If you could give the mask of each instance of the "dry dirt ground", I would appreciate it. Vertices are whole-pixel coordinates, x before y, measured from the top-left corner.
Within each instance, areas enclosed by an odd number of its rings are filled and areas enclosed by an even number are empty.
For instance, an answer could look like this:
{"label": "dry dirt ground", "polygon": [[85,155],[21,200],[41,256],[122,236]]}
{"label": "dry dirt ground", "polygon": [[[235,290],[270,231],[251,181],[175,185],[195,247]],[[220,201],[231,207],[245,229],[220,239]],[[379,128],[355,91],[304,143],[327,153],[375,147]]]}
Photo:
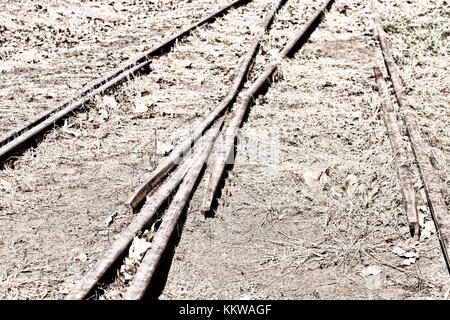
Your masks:
{"label": "dry dirt ground", "polygon": [[[293,58],[282,61],[279,71],[266,95],[257,98],[243,127],[235,165],[226,180],[214,217],[205,220],[199,212],[206,178],[202,178],[192,200],[160,299],[442,299],[449,296],[450,279],[436,236],[433,232],[412,250],[391,148],[382,117],[372,67],[381,52],[371,35],[371,8],[368,2],[337,0],[309,41]],[[185,137],[226,92],[235,68],[270,5],[269,1],[256,0],[195,31],[169,53],[153,60],[150,73],[134,79],[67,120],[65,125],[50,132],[36,148],[24,152],[10,168],[0,171],[0,299],[62,299],[132,218],[122,205],[126,198],[163,157],[165,144],[175,145],[180,138]],[[228,1],[115,1],[113,5],[92,1],[41,1],[1,2],[0,133],[63,97],[100,73],[112,69],[122,59],[142,51],[183,25],[205,15]],[[450,203],[449,186],[450,133],[449,98],[449,11],[445,1],[402,1],[376,2],[409,95],[420,120],[448,207]],[[287,0],[265,38],[249,80],[254,80],[268,62],[277,59],[277,53],[314,12],[323,1]],[[323,173],[319,182],[310,186],[308,174]],[[431,220],[427,207],[421,203],[421,214],[425,223]],[[423,196],[423,189],[416,170],[416,191]],[[120,299],[120,293],[111,293],[110,298]],[[406,259],[400,248],[410,253]]]}

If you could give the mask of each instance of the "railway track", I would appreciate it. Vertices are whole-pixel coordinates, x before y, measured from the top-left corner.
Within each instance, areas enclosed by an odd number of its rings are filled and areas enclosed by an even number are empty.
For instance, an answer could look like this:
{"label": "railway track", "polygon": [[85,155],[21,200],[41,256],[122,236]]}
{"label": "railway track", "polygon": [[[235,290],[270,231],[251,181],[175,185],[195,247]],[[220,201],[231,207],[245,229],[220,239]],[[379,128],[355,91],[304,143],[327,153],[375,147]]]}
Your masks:
{"label": "railway track", "polygon": [[[375,16],[374,21],[374,36],[378,41],[383,54],[384,61],[393,86],[397,102],[404,114],[403,118],[412,148],[415,159],[416,159],[422,181],[425,188],[427,200],[436,228],[444,257],[447,267],[450,273],[450,215],[446,206],[439,181],[436,176],[427,151],[427,147],[418,124],[417,118],[414,113],[410,105],[405,89],[402,84],[399,70],[394,60],[388,43],[386,34],[379,18]],[[411,228],[415,230],[415,239],[418,239],[419,225],[417,203],[414,197],[414,189],[412,183],[412,177],[406,154],[406,149],[399,151],[399,143],[393,141],[393,148],[396,155],[402,158],[398,163],[399,176],[402,181],[406,206],[406,211]],[[384,99],[384,103],[388,103],[389,96],[386,84],[383,76],[379,68],[375,66],[374,70],[380,94]],[[388,127],[396,121],[393,106],[386,106],[392,114],[391,119],[385,119]],[[396,132],[397,138],[393,140],[400,141],[400,129],[396,128]]]}
{"label": "railway track", "polygon": [[[147,197],[144,205],[127,229],[122,232],[118,238],[102,256],[93,267],[76,285],[66,299],[84,299],[92,296],[98,283],[104,281],[105,275],[110,274],[112,266],[117,266],[134,239],[145,228],[155,223],[155,215],[162,204],[166,201],[168,196],[181,184],[173,199],[153,237],[150,248],[145,254],[124,296],[125,299],[140,299],[144,298],[154,278],[163,256],[167,251],[177,226],[209,155],[214,145],[214,140],[218,135],[223,123],[211,130],[203,139],[204,143],[196,148],[193,155],[184,161],[168,180],[158,187],[158,185],[178,163],[180,159],[205,131],[234,101],[249,69],[260,44],[261,35],[252,42],[247,53],[240,63],[227,96],[219,103],[194,132],[193,136],[180,144],[131,196],[127,203],[132,212]],[[208,187],[208,198],[212,199],[216,192],[225,167],[225,161],[229,156],[230,149],[234,147],[237,130],[240,126],[251,100],[255,96],[266,86],[277,68],[278,62],[269,65],[238,101],[226,133],[226,140],[218,162],[221,167],[218,171],[215,166],[211,172],[219,173],[213,182],[214,189]],[[310,18],[305,27],[298,32],[296,37],[292,38],[281,51],[282,58],[292,55],[297,49],[303,45],[319,23],[325,13],[331,6],[334,1],[326,1],[324,5]],[[262,22],[263,31],[267,31],[276,13],[285,1],[277,0]],[[156,186],[157,190],[148,195]]]}
{"label": "railway track", "polygon": [[[211,215],[230,157],[236,145],[237,132],[242,125],[254,98],[260,94],[273,82],[280,60],[269,63],[251,84],[248,80],[264,35],[268,31],[277,13],[288,0],[276,0],[260,22],[262,31],[251,41],[245,54],[236,64],[236,68],[226,95],[221,100],[194,129],[191,134],[177,145],[129,196],[125,204],[134,217],[130,224],[116,237],[109,249],[105,250],[95,264],[77,283],[70,293],[66,296],[67,300],[100,298],[122,270],[126,269],[132,250],[144,245],[146,249],[142,251],[138,263],[134,262],[135,273],[127,281],[126,290],[123,294],[124,299],[143,299],[157,279],[160,266],[177,236],[177,228],[186,213],[186,208],[205,170],[207,161],[214,148],[219,152],[211,165],[201,211],[206,216]],[[250,0],[233,2],[213,14],[186,28],[145,53],[86,86],[59,104],[7,133],[0,138],[0,161],[5,162],[13,154],[23,149],[54,126],[92,100],[94,96],[103,94],[141,73],[149,72],[152,57],[168,52],[177,41],[191,33],[196,28],[213,20],[231,8],[246,4]],[[375,67],[375,74],[380,93],[384,99],[382,105],[394,153],[405,202],[407,221],[415,239],[419,240],[419,226],[410,166],[392,106],[388,103],[388,95],[381,71]],[[405,118],[409,133],[427,193],[428,201],[439,235],[447,266],[449,262],[448,214],[428,157],[424,151],[423,140],[414,118]],[[303,27],[295,26],[299,31],[280,51],[278,58],[289,59],[309,39],[334,1],[324,1]],[[393,59],[386,44],[381,24],[377,21],[376,29],[387,67],[393,82],[399,104],[403,108],[409,108],[396,68],[391,64]],[[222,145],[217,143],[217,137],[223,133],[226,139]]]}
{"label": "railway track", "polygon": [[237,0],[221,8],[215,12],[185,28],[139,56],[131,59],[122,66],[120,66],[112,71],[88,84],[78,91],[57,105],[46,110],[16,127],[0,137],[0,164],[6,160],[12,153],[30,144],[54,125],[58,124],[71,113],[77,111],[85,104],[91,101],[95,95],[102,94],[135,75],[139,72],[144,72],[148,69],[151,62],[150,58],[161,54],[169,50],[176,42],[189,34],[196,28],[214,20],[231,8],[244,4],[250,0]]}

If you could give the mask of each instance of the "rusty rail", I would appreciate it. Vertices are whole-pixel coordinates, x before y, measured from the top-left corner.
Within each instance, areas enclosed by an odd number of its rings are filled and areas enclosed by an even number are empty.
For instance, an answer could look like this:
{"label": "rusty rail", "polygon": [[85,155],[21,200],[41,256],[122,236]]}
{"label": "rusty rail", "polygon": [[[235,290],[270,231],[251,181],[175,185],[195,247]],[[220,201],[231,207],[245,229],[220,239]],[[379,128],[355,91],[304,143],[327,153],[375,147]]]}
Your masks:
{"label": "rusty rail", "polygon": [[[153,56],[159,55],[168,50],[180,39],[188,35],[196,28],[208,22],[211,22],[231,8],[245,4],[252,0],[236,0],[224,6],[217,11],[183,29],[178,33],[168,38],[159,44],[137,57],[131,59],[124,65],[117,68],[98,79],[88,84],[65,100],[55,106],[50,108],[6,133],[0,137],[0,163],[9,157],[15,151],[29,143],[49,129],[51,125],[55,124],[72,112],[78,109],[87,102],[96,94],[101,94],[117,85],[128,76],[140,70],[149,66],[150,62],[149,58]],[[89,98],[82,97],[95,89],[95,94],[91,93]],[[38,128],[31,134],[26,134],[33,128]],[[118,77],[121,80],[117,81]],[[44,125],[38,126],[43,123]]]}
{"label": "rusty rail", "polygon": [[[226,131],[224,144],[214,162],[209,179],[201,210],[204,215],[208,215],[211,211],[214,199],[218,191],[220,182],[225,172],[226,165],[230,158],[234,149],[235,142],[238,131],[241,126],[249,105],[252,99],[268,81],[277,68],[278,63],[271,63],[256,80],[243,94],[241,99],[236,107],[233,117]],[[329,0],[309,19],[305,27],[293,38],[289,41],[280,54],[282,58],[292,55],[299,47],[305,43],[311,34],[319,24],[326,10],[328,10],[335,0]]]}
{"label": "rusty rail", "polygon": [[279,0],[275,3],[274,3],[272,8],[270,12],[268,13],[264,19],[263,24],[263,28],[264,30],[268,30],[270,27],[273,21],[275,16],[279,9],[286,1],[287,0]]}
{"label": "rusty rail", "polygon": [[406,144],[403,140],[399,124],[398,125],[397,116],[390,101],[389,92],[384,78],[379,68],[374,66],[374,72],[381,99],[382,112],[383,112],[385,123],[391,144],[392,149],[394,153],[396,166],[402,189],[403,196],[405,203],[405,209],[410,231],[412,231],[415,240],[418,240],[419,232],[418,212],[417,212],[413,177],[407,153]]}
{"label": "rusty rail", "polygon": [[292,38],[290,41],[281,52],[281,57],[290,57],[308,40],[310,36],[321,22],[324,15],[331,7],[335,0],[327,0],[323,6],[315,12],[315,14],[310,18],[305,26],[302,31],[298,33],[296,37]]}
{"label": "rusty rail", "polygon": [[30,142],[52,126],[56,124],[70,113],[80,108],[84,104],[90,101],[95,95],[100,94],[106,90],[132,76],[139,70],[147,66],[151,61],[146,61],[122,73],[93,91],[88,95],[73,103],[67,106],[61,110],[53,114],[38,124],[17,137],[13,140],[0,148],[0,163],[6,159],[10,154]]}
{"label": "rusty rail", "polygon": [[374,34],[378,36],[378,41],[382,50],[385,64],[389,73],[394,89],[397,101],[404,114],[404,120],[409,138],[411,143],[414,155],[417,161],[421,178],[423,182],[428,203],[438,233],[441,246],[447,266],[450,272],[450,218],[438,180],[435,174],[429,157],[426,151],[426,145],[422,136],[415,116],[411,108],[401,80],[398,68],[394,60],[388,43],[386,34],[379,18],[375,16],[374,20],[376,31]]}
{"label": "rusty rail", "polygon": [[[96,285],[105,275],[110,269],[123,255],[131,243],[133,239],[137,234],[154,220],[157,211],[182,181],[185,176],[194,162],[198,160],[203,153],[204,148],[200,147],[190,154],[171,176],[147,199],[146,203],[125,230],[121,232],[108,250],[104,252],[95,264],[74,287],[70,293],[66,296],[65,300],[78,300],[86,298]],[[204,146],[208,146],[209,140]]]}
{"label": "rusty rail", "polygon": [[200,154],[192,162],[191,167],[185,177],[167,211],[163,217],[162,223],[158,229],[152,242],[152,245],[145,255],[131,283],[129,288],[124,297],[125,300],[135,300],[143,298],[152,279],[164,253],[168,246],[185,207],[193,191],[194,186],[198,180],[212,149],[216,138],[221,130],[219,126],[210,130],[205,138],[205,143]]}
{"label": "rusty rail", "polygon": [[[247,75],[251,68],[252,63],[260,45],[260,41],[262,34],[252,42],[249,50],[239,64],[231,85],[226,96],[220,102],[195,129],[193,134],[176,147],[171,153],[145,180],[133,193],[128,199],[125,204],[132,212],[144,199],[148,192],[158,185],[171,170],[175,168],[180,159],[219,116],[228,108],[232,105],[245,81]],[[264,31],[267,31],[271,24],[277,11],[284,4],[285,0],[278,0],[274,5],[272,9],[266,16],[263,22]]]}

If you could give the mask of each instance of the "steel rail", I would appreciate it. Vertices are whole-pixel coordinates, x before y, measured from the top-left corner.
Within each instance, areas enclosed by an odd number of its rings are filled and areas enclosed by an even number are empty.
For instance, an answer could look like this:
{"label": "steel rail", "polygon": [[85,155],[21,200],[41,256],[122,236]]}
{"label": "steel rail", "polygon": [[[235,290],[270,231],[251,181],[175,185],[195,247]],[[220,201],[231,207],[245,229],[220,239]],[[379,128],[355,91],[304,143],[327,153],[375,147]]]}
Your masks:
{"label": "steel rail", "polygon": [[429,156],[426,151],[426,144],[423,138],[416,118],[411,107],[401,80],[399,70],[394,60],[388,43],[386,34],[379,18],[375,16],[374,20],[376,31],[374,34],[378,36],[378,41],[383,53],[384,61],[391,79],[397,101],[404,114],[403,118],[414,154],[417,162],[421,178],[423,182],[428,203],[436,228],[448,270],[450,271],[450,216],[444,200],[439,181],[434,172]]}
{"label": "steel rail", "polygon": [[168,247],[177,225],[190,197],[193,192],[194,187],[199,179],[202,171],[214,145],[215,140],[219,134],[221,125],[210,130],[205,138],[205,143],[199,156],[193,161],[191,166],[176,194],[167,211],[164,215],[161,224],[156,233],[152,241],[152,246],[146,253],[126,293],[123,298],[126,300],[137,300],[143,298],[162,258]]}
{"label": "steel rail", "polygon": [[88,95],[67,106],[61,110],[53,114],[35,126],[29,129],[21,135],[20,135],[10,142],[0,148],[0,163],[6,159],[10,154],[35,139],[52,126],[56,124],[64,118],[70,113],[75,111],[80,108],[84,104],[92,100],[94,96],[102,93],[106,90],[132,76],[137,72],[148,65],[151,61],[147,61],[133,67],[114,78],[88,94]]}
{"label": "steel rail", "polygon": [[374,72],[376,81],[381,99],[381,107],[384,117],[385,123],[393,152],[394,152],[396,167],[402,189],[403,196],[405,203],[405,209],[410,231],[412,231],[415,240],[418,240],[419,234],[419,226],[418,213],[416,205],[416,200],[414,188],[414,181],[410,164],[407,154],[406,144],[403,140],[399,124],[397,120],[397,116],[391,102],[387,85],[383,76],[379,68],[374,66]]}

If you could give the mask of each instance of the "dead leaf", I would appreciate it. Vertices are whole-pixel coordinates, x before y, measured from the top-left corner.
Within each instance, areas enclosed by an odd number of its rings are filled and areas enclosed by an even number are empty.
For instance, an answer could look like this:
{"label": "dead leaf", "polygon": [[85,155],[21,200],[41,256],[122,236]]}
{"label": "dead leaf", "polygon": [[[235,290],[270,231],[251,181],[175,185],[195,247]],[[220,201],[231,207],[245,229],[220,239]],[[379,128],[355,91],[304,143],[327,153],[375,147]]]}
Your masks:
{"label": "dead leaf", "polygon": [[146,229],[142,235],[141,238],[145,239],[146,241],[150,242],[152,241],[154,237],[154,233],[147,229]]}
{"label": "dead leaf", "polygon": [[113,222],[115,217],[117,216],[117,212],[114,213],[108,217],[107,218],[105,221],[105,223],[109,226]]}
{"label": "dead leaf", "polygon": [[62,131],[68,134],[72,135],[77,138],[81,135],[81,134],[75,131],[68,129],[64,127],[63,126]]}
{"label": "dead leaf", "polygon": [[433,221],[428,221],[423,224],[423,228],[421,231],[421,238],[423,239],[427,239],[431,238],[432,234],[436,233],[436,230],[435,225]]}
{"label": "dead leaf", "polygon": [[57,96],[56,95],[54,92],[49,91],[45,94],[45,98],[47,99],[51,99]]}
{"label": "dead leaf", "polygon": [[408,266],[415,263],[416,262],[416,258],[409,258],[407,259],[403,261],[402,260],[402,265],[407,266]]}
{"label": "dead leaf", "polygon": [[197,83],[200,85],[204,83],[205,81],[205,76],[203,75],[201,75],[197,77]]}
{"label": "dead leaf", "polygon": [[0,179],[0,190],[8,192],[12,191],[12,187],[11,183],[10,183],[4,179]]}
{"label": "dead leaf", "polygon": [[141,238],[135,237],[131,246],[130,249],[129,255],[130,259],[140,261],[143,257],[148,249],[151,247],[151,243],[146,241],[146,240]]}
{"label": "dead leaf", "polygon": [[402,265],[407,266],[408,266],[414,263],[419,257],[419,255],[415,248],[416,244],[416,242],[414,242],[410,241],[410,242],[399,244],[395,247],[392,251],[400,257],[406,259],[402,261]]}
{"label": "dead leaf", "polygon": [[143,113],[148,111],[148,107],[144,104],[140,103],[141,104],[136,104],[135,107],[134,112],[137,113]]}
{"label": "dead leaf", "polygon": [[102,104],[108,107],[108,108],[115,109],[118,107],[118,104],[114,96],[104,96],[102,102],[104,103]]}
{"label": "dead leaf", "polygon": [[361,271],[362,277],[363,275],[366,279],[366,286],[370,289],[372,290],[381,288],[383,282],[381,274],[383,270],[380,267],[376,266],[370,266]]}
{"label": "dead leaf", "polygon": [[418,217],[419,219],[419,226],[422,228],[424,228],[425,224],[425,217],[426,215],[419,211]]}
{"label": "dead leaf", "polygon": [[398,255],[398,256],[402,256],[406,251],[401,248],[397,247],[396,247],[391,251],[394,253]]}
{"label": "dead leaf", "polygon": [[278,49],[272,49],[268,51],[268,54],[273,58],[278,58],[280,55],[280,53]]}
{"label": "dead leaf", "polygon": [[364,276],[377,275],[383,271],[380,267],[374,266],[370,266],[361,271],[361,274]]}
{"label": "dead leaf", "polygon": [[324,171],[323,170],[313,169],[307,169],[303,174],[304,179],[306,184],[311,187],[312,187],[318,182],[324,183],[328,181],[328,177]]}
{"label": "dead leaf", "polygon": [[147,251],[151,246],[151,242],[147,242],[145,238],[134,237],[133,241],[129,250],[129,254],[124,260],[124,262],[120,269],[119,273],[119,277],[124,283],[131,280],[136,272],[139,263],[142,259]]}
{"label": "dead leaf", "polygon": [[120,273],[119,277],[124,283],[131,280],[136,271],[135,263],[130,260],[129,258],[125,258],[124,264],[121,267],[119,273]]}
{"label": "dead leaf", "polygon": [[435,225],[433,221],[427,221],[426,223],[425,221],[425,225],[424,229],[427,230],[428,230],[432,233],[436,233],[436,230]]}
{"label": "dead leaf", "polygon": [[107,120],[109,118],[109,114],[106,109],[101,109],[99,112],[100,115],[103,120]]}
{"label": "dead leaf", "polygon": [[338,199],[342,197],[342,194],[336,191],[334,187],[331,187],[330,192],[331,190],[331,194],[334,199]]}
{"label": "dead leaf", "polygon": [[346,178],[345,183],[345,190],[347,194],[349,197],[353,195],[356,190],[356,189],[358,186],[358,180],[356,176],[352,174],[351,174]]}
{"label": "dead leaf", "polygon": [[78,260],[84,263],[85,262],[86,262],[88,258],[86,254],[85,253],[81,253],[74,259],[77,260]]}
{"label": "dead leaf", "polygon": [[168,154],[173,150],[174,146],[170,144],[162,142],[158,142],[157,145],[157,149],[156,153],[159,155],[163,155],[164,156]]}
{"label": "dead leaf", "polygon": [[221,54],[214,50],[211,50],[210,53],[212,56],[216,58],[220,56]]}

